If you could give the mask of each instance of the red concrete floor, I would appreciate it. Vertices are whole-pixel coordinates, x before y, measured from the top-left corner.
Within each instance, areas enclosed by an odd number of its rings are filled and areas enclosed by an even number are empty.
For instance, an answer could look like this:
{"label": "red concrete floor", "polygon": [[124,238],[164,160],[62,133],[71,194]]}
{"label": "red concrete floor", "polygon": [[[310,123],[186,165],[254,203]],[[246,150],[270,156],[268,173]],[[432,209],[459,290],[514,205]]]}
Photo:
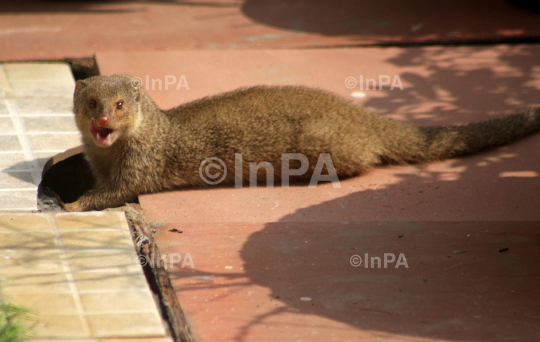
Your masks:
{"label": "red concrete floor", "polygon": [[[168,223],[155,234],[160,250],[174,261],[189,254],[194,265],[177,262],[168,269],[196,341],[540,341],[540,305],[539,160],[540,134],[511,145],[475,156],[420,166],[379,168],[362,177],[342,181],[340,190],[326,184],[310,190],[305,187],[241,189],[224,188],[194,189],[143,196],[139,200],[151,219]],[[61,59],[92,56],[96,51],[101,74],[128,73],[142,78],[143,86],[160,107],[166,108],[237,87],[259,84],[301,84],[330,90],[385,116],[424,125],[459,123],[488,118],[497,113],[507,113],[527,105],[540,105],[540,45],[456,47],[331,49],[325,50],[267,50],[302,48],[437,42],[525,42],[540,38],[539,15],[512,6],[503,0],[490,0],[439,2],[430,0],[308,1],[203,1],[80,2],[24,0],[0,3],[0,61]],[[347,83],[381,76],[399,77],[404,89],[365,90]],[[403,253],[408,266],[365,267],[366,258],[383,257]],[[152,89],[151,80],[180,80],[183,75],[189,88]],[[357,254],[364,261],[358,268],[350,264]],[[171,231],[172,225],[184,233]],[[352,92],[365,98],[352,98]]]}
{"label": "red concrete floor", "polygon": [[[539,294],[540,268],[538,260],[540,237],[538,222],[431,222],[286,222],[301,219],[312,211],[325,210],[325,204],[302,209],[276,222],[260,223],[180,223],[174,226],[184,233],[169,232],[169,228],[160,230],[156,237],[161,253],[190,255],[194,268],[177,263],[168,271],[196,341],[504,341],[536,341],[540,339]],[[363,259],[357,268],[351,264],[360,261],[354,257]],[[372,258],[380,258],[380,264]],[[369,263],[366,269],[366,255]]]}
{"label": "red concrete floor", "polygon": [[[326,183],[311,190],[302,184],[287,188],[235,188],[227,187],[181,190],[139,197],[141,204],[151,220],[168,223],[155,234],[160,250],[174,260],[189,253],[194,266],[177,262],[168,269],[196,341],[540,341],[540,230],[539,134],[511,145],[474,156],[426,165],[382,167],[360,177],[342,181],[340,190]],[[508,113],[527,105],[540,105],[540,45],[502,45],[469,47],[381,48],[306,50],[194,51],[97,53],[97,61],[102,74],[125,73],[140,77],[146,90],[161,108],[168,108],[207,95],[254,84],[301,84],[330,90],[385,116],[424,125],[460,123],[489,118],[498,113]],[[399,76],[404,89],[362,89],[345,81],[350,78],[378,79],[378,75]],[[385,252],[389,258],[403,254],[408,266],[392,264],[365,268],[365,260],[379,256],[384,262]],[[351,265],[357,255],[364,261],[358,268]],[[350,95],[364,94],[365,98],[355,98]],[[172,82],[165,91],[164,81]]]}
{"label": "red concrete floor", "polygon": [[458,0],[454,1],[412,0],[405,1],[385,0],[338,0],[327,2],[312,0],[291,1],[287,0],[268,0],[120,1],[95,2],[91,1],[23,0],[19,1],[1,1],[0,6],[0,61],[25,60],[45,60],[92,56],[97,51],[129,51],[207,49],[286,48],[439,42],[511,42],[529,40],[540,37],[539,14],[510,5],[507,0]]}

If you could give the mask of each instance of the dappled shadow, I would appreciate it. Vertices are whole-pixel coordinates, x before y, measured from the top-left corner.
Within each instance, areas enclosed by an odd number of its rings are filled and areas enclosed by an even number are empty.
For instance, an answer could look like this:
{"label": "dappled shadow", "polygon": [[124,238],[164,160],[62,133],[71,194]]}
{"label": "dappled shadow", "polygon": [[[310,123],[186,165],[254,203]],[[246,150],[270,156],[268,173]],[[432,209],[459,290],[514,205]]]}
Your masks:
{"label": "dappled shadow", "polygon": [[[21,292],[32,293],[42,288],[49,290],[54,290],[56,285],[63,290],[67,289],[66,279],[80,272],[96,272],[91,276],[83,276],[84,281],[90,281],[108,279],[113,283],[115,278],[121,278],[133,273],[142,277],[139,262],[132,243],[129,231],[112,227],[110,221],[101,223],[96,220],[89,223],[88,219],[78,216],[57,216],[56,223],[52,224],[44,216],[24,216],[12,215],[10,220],[7,214],[0,224],[0,285],[9,289],[15,293]],[[126,279],[127,284],[116,284],[123,289],[134,279]],[[61,219],[61,227],[56,226]]]}
{"label": "dappled shadow", "polygon": [[406,119],[418,124],[427,125],[455,124],[490,118],[490,115],[507,114],[531,105],[540,105],[540,96],[538,54],[538,48],[534,46],[479,46],[463,48],[411,48],[402,50],[399,55],[387,61],[403,69],[419,67],[428,71],[428,75],[410,71],[406,71],[399,75],[405,85],[403,90],[391,90],[386,88],[384,96],[369,99],[364,102],[364,106],[376,108],[380,114],[401,114],[398,118]]}

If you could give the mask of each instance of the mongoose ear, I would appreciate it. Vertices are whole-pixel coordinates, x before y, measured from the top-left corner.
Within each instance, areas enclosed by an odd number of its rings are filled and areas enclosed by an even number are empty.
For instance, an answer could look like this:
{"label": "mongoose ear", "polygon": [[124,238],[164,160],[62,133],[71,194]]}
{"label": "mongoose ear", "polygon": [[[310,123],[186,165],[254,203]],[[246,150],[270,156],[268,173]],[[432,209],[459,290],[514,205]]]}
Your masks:
{"label": "mongoose ear", "polygon": [[[140,86],[132,86],[131,88],[131,92],[137,102],[140,100],[141,95],[141,91]],[[132,83],[133,85],[133,82]]]}
{"label": "mongoose ear", "polygon": [[83,89],[87,86],[87,83],[81,80],[79,80],[76,82],[74,94],[76,96],[79,91]]}

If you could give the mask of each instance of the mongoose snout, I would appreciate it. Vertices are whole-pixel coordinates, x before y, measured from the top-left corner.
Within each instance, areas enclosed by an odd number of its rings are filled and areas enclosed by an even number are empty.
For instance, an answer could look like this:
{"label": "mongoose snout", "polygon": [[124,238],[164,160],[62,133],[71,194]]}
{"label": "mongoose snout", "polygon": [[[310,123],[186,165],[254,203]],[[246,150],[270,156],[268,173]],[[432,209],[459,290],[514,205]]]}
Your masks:
{"label": "mongoose snout", "polygon": [[105,117],[99,117],[97,122],[93,117],[90,122],[89,132],[95,137],[96,145],[101,146],[107,147],[112,145],[113,139],[115,133],[114,130],[106,127],[109,123],[109,119]]}

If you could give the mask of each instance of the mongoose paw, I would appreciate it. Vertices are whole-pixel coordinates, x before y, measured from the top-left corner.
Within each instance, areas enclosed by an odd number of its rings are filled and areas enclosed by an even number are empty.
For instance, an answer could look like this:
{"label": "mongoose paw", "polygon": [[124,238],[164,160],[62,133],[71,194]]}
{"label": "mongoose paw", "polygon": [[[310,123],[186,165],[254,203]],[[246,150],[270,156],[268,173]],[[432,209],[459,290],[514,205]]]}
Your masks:
{"label": "mongoose paw", "polygon": [[74,203],[64,203],[64,209],[68,211],[73,212],[83,211],[79,204],[76,202],[72,202]]}

